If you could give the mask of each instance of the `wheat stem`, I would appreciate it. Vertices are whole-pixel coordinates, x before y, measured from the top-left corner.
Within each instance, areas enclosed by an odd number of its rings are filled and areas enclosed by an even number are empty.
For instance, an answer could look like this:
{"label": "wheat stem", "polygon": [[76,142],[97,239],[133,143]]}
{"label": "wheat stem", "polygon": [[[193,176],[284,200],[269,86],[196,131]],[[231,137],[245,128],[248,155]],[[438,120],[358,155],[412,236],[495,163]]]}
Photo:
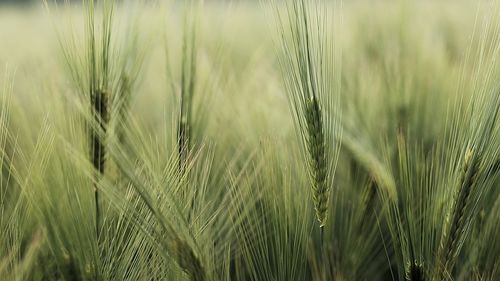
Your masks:
{"label": "wheat stem", "polygon": [[188,160],[188,156],[190,149],[190,128],[189,124],[185,118],[182,118],[182,114],[181,117],[179,121],[178,130],[178,144],[179,166],[179,170],[182,176],[185,172]]}
{"label": "wheat stem", "polygon": [[104,141],[107,132],[107,128],[109,120],[108,95],[106,91],[99,89],[92,93],[91,94],[91,109],[93,118],[98,127],[90,130],[91,150],[91,157],[93,166],[97,172],[94,186],[94,190],[96,214],[95,220],[97,237],[100,237],[101,222],[100,215],[100,203],[98,187],[98,182],[104,174],[106,161],[106,147]]}

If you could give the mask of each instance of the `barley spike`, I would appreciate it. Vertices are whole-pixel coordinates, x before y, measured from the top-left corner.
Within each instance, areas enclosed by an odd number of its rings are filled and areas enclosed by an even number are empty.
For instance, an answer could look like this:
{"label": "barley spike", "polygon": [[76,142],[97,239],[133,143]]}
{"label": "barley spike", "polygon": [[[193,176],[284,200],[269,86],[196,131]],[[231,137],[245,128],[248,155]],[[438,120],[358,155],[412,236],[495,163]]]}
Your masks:
{"label": "barley spike", "polygon": [[307,146],[310,157],[310,170],[312,181],[313,200],[316,212],[316,215],[321,227],[325,226],[329,197],[329,188],[327,182],[327,167],[325,145],[325,141],[321,111],[319,104],[316,98],[312,97],[306,104],[307,141]]}

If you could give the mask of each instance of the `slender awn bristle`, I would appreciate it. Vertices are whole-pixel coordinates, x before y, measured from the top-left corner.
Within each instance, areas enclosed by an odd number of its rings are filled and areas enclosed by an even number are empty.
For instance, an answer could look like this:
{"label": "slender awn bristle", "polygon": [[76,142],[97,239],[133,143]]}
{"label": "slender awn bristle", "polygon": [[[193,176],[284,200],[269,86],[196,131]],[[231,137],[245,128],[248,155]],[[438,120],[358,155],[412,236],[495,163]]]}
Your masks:
{"label": "slender awn bristle", "polygon": [[494,175],[500,171],[500,159],[497,159],[495,162],[486,169],[486,174],[489,175],[493,176]]}
{"label": "slender awn bristle", "polygon": [[131,99],[131,88],[132,82],[128,75],[122,74],[120,77],[120,90],[119,88],[121,98],[118,102],[117,106],[119,110],[119,120],[122,122],[118,125],[117,132],[117,136],[118,140],[121,144],[125,143],[125,129],[127,126],[127,122],[129,118],[130,105]]}
{"label": "slender awn bristle", "polygon": [[378,187],[376,181],[372,179],[369,184],[365,189],[363,193],[362,202],[361,216],[358,227],[358,230],[361,234],[367,224],[372,217],[375,208],[377,203],[377,191]]}

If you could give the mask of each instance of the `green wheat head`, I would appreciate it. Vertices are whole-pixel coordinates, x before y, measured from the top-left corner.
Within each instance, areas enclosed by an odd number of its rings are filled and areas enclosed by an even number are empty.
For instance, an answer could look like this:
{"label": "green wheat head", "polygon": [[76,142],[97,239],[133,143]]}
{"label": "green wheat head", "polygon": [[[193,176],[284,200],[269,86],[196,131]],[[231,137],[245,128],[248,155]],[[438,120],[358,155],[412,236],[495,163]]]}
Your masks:
{"label": "green wheat head", "polygon": [[313,200],[315,207],[317,219],[320,223],[320,226],[324,226],[325,221],[328,208],[329,194],[329,190],[330,188],[327,181],[328,170],[327,157],[325,149],[326,144],[323,129],[324,131],[321,111],[317,99],[313,98],[306,104],[305,110],[307,129],[307,149],[310,157],[309,164],[312,180]]}
{"label": "green wheat head", "polygon": [[330,194],[332,189],[334,172],[339,151],[340,135],[338,99],[340,88],[334,72],[337,70],[336,50],[332,41],[332,29],[326,27],[332,24],[328,10],[333,8],[322,1],[273,1],[280,38],[278,60],[282,73],[291,111],[293,115],[295,127],[300,140],[302,150],[306,159],[305,166],[309,175],[313,202],[317,219],[321,227],[326,224]]}

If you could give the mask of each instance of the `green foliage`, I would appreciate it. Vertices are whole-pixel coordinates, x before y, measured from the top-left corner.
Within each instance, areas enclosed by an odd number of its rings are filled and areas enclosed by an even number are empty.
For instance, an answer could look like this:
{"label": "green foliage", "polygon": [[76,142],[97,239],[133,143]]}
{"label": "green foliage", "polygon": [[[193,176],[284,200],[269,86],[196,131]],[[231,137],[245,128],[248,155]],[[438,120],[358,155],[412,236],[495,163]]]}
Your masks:
{"label": "green foliage", "polygon": [[[84,0],[81,6],[52,6],[46,3],[60,42],[45,34],[13,49],[7,41],[0,46],[0,61],[8,54],[11,67],[0,71],[0,280],[193,280],[198,281],[239,280],[325,280],[491,281],[500,279],[500,79],[500,4],[497,0],[477,8],[477,17],[469,16],[472,3],[379,3],[308,0],[262,1],[270,5],[236,4],[232,7],[200,1],[174,1],[168,4]],[[20,22],[43,25],[41,18],[19,17],[36,11],[0,11],[0,37],[8,26],[23,26]]]}

